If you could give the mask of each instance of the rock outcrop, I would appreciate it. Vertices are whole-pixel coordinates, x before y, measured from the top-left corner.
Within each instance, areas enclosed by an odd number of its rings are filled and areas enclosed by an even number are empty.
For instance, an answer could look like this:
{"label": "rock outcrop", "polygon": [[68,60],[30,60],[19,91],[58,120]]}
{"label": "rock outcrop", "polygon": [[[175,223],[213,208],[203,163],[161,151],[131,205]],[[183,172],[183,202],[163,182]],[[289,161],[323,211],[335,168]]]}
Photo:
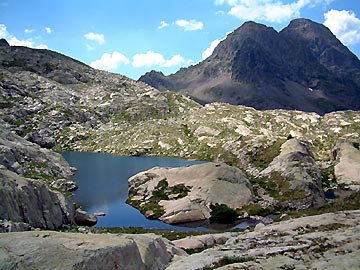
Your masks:
{"label": "rock outcrop", "polygon": [[356,147],[357,143],[343,143],[336,147],[336,153],[337,157],[336,158],[338,162],[335,167],[335,176],[338,183],[344,184],[355,189],[360,189],[360,150]]}
{"label": "rock outcrop", "polygon": [[[169,266],[166,270],[180,270],[185,269],[189,270],[212,269],[224,270],[245,269],[336,269],[358,269],[360,264],[360,249],[359,245],[360,237],[360,210],[346,212],[332,213],[295,219],[265,226],[257,226],[253,232],[247,231],[231,235],[225,233],[222,240],[222,234],[217,234],[211,242],[211,236],[207,236],[209,246],[202,246],[205,250],[180,259]],[[206,236],[194,236],[188,239],[173,241],[183,247],[197,247],[199,242],[206,241]]]}
{"label": "rock outcrop", "polygon": [[273,181],[276,185],[278,190],[278,194],[277,198],[281,201],[286,203],[289,208],[296,209],[303,209],[324,204],[325,200],[325,196],[322,187],[322,182],[321,173],[310,150],[308,145],[294,138],[288,140],[282,145],[280,154],[276,157],[274,159],[267,168],[260,173],[260,176],[268,178],[268,181]]}
{"label": "rock outcrop", "polygon": [[0,166],[0,219],[10,220],[17,222],[23,222],[28,224],[33,227],[47,229],[55,229],[65,224],[74,224],[74,205],[71,199],[61,193],[50,191],[44,182],[37,180],[28,179],[8,170],[7,170]]}
{"label": "rock outcrop", "polygon": [[75,213],[75,221],[77,225],[84,226],[93,226],[98,222],[97,217],[96,215],[87,213],[87,212],[80,209],[77,209]]}
{"label": "rock outcrop", "polygon": [[[65,178],[71,176],[73,171],[60,154],[44,149],[37,145],[28,141],[9,131],[7,126],[1,121],[0,126],[0,218],[9,222],[24,223],[35,228],[54,229],[66,224],[75,224],[74,217],[75,211],[73,202],[67,195],[49,189],[50,182],[61,191],[67,191],[66,187],[59,186],[58,183],[66,182],[73,187],[77,185],[74,182]],[[27,229],[27,226],[6,226],[5,230],[17,230],[21,228]]]}
{"label": "rock outcrop", "polygon": [[63,233],[44,231],[28,232],[0,234],[0,269],[27,269],[31,270],[50,269],[58,270],[63,269],[99,269],[114,270],[118,269],[125,270],[161,270],[165,269],[175,256],[185,256],[185,252],[176,247],[167,240],[159,236],[150,234],[144,235],[116,235],[100,234],[94,235],[75,233]]}
{"label": "rock outcrop", "polygon": [[129,203],[139,208],[148,216],[152,216],[156,213],[150,208],[161,206],[159,218],[165,222],[170,223],[179,223],[203,220],[210,218],[210,205],[223,204],[235,209],[246,205],[254,199],[253,191],[249,181],[240,169],[224,164],[218,163],[207,163],[181,168],[154,168],[136,175],[129,179]]}

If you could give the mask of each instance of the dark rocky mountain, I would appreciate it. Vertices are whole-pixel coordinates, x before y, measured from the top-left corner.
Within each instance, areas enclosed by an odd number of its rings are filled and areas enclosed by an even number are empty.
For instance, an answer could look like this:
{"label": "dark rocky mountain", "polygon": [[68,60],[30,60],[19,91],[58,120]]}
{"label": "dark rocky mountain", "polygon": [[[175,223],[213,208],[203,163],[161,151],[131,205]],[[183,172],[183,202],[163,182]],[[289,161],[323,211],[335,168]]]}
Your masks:
{"label": "dark rocky mountain", "polygon": [[216,101],[239,105],[251,106],[257,109],[295,109],[305,111],[312,111],[322,114],[327,112],[348,109],[360,110],[360,60],[332,34],[330,30],[323,25],[307,19],[296,19],[280,32],[264,25],[252,22],[247,22],[230,34],[215,49],[212,55],[203,61],[196,65],[181,69],[174,74],[167,76],[159,72],[152,71],[145,74],[139,79],[160,90],[168,89],[185,93],[201,103],[208,103]]}

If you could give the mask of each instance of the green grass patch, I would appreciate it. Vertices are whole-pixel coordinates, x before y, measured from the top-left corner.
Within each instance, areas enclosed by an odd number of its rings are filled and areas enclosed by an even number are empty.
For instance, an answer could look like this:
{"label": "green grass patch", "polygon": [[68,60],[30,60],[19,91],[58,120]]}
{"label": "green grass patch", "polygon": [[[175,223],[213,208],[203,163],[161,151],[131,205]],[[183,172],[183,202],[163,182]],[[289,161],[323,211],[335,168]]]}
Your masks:
{"label": "green grass patch", "polygon": [[322,180],[322,184],[323,188],[330,188],[337,185],[337,181],[335,177],[334,166],[335,165],[333,165],[326,168],[321,169]]}
{"label": "green grass patch", "polygon": [[259,149],[256,153],[256,154],[251,157],[252,164],[253,164],[257,167],[263,169],[267,168],[274,158],[279,155],[281,150],[281,145],[287,140],[283,139],[278,139],[278,140],[274,142],[271,146],[261,149]]}

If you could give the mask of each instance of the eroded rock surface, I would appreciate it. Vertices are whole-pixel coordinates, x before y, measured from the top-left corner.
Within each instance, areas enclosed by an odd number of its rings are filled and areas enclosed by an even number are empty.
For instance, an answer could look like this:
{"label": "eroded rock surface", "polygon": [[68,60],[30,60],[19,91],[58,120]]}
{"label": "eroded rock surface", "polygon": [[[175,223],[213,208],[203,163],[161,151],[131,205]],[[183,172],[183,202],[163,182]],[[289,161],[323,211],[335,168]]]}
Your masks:
{"label": "eroded rock surface", "polygon": [[263,177],[268,177],[270,180],[274,178],[279,190],[279,196],[290,208],[301,209],[322,205],[325,201],[325,197],[322,188],[322,178],[320,170],[316,163],[308,145],[294,138],[293,138],[286,141],[281,147],[281,152],[260,175]]}
{"label": "eroded rock surface", "polygon": [[351,186],[356,189],[360,189],[360,150],[352,143],[341,143],[336,149],[338,163],[335,167],[335,175],[338,182],[341,183],[348,185],[346,186]]}
{"label": "eroded rock surface", "polygon": [[[332,213],[295,219],[260,227],[252,232],[248,231],[231,235],[227,233],[222,236],[227,239],[226,243],[213,241],[208,243],[213,247],[181,259],[171,264],[166,270],[180,270],[185,269],[189,270],[212,269],[226,270],[241,269],[253,269],[257,270],[268,269],[352,269],[358,269],[360,265],[360,248],[359,244],[360,238],[360,210],[346,212]],[[195,236],[183,241],[178,240],[173,242],[182,246],[187,242],[187,247],[191,248],[191,243],[201,242],[205,240],[205,236]],[[215,237],[221,239],[221,233]],[[209,235],[206,239],[212,239]]]}
{"label": "eroded rock surface", "polygon": [[129,179],[129,195],[130,203],[138,207],[144,212],[149,215],[152,204],[163,206],[163,211],[160,216],[160,219],[168,223],[175,223],[188,222],[208,219],[210,216],[210,204],[224,204],[234,209],[240,208],[253,200],[254,196],[252,188],[249,181],[240,169],[225,164],[217,163],[206,163],[187,167],[175,168],[161,168],[157,167],[138,174]]}
{"label": "eroded rock surface", "polygon": [[[6,125],[0,120],[0,219],[17,223],[13,226],[5,225],[3,231],[10,231],[19,230],[22,228],[27,229],[29,226],[46,229],[54,229],[66,224],[74,224],[74,202],[66,195],[54,190],[50,190],[49,185],[51,181],[58,189],[62,189],[58,182],[64,181],[76,186],[74,182],[67,178],[72,175],[72,170],[60,154],[45,149],[20,137],[7,129]],[[26,223],[26,225],[17,226],[16,224]]]}
{"label": "eroded rock surface", "polygon": [[0,234],[0,269],[27,269],[31,270],[52,269],[99,269],[114,270],[118,269],[125,270],[160,270],[165,269],[175,256],[186,256],[185,252],[176,247],[167,240],[161,237],[152,234],[144,235],[118,235],[98,234],[94,235],[75,233],[62,233],[46,231],[39,231],[37,232],[25,232]]}

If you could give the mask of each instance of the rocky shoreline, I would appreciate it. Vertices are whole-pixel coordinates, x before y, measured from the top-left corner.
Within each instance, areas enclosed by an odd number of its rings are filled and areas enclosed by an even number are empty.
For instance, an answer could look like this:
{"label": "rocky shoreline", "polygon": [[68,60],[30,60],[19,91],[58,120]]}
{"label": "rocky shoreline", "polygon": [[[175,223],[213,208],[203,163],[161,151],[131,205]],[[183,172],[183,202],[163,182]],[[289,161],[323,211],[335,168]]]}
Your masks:
{"label": "rocky shoreline", "polygon": [[164,269],[171,270],[195,270],[216,269],[220,270],[253,269],[321,269],[329,268],[336,269],[358,269],[360,265],[360,210],[323,214],[323,215],[303,217],[275,223],[267,226],[257,225],[254,229],[241,232],[232,232],[194,236],[176,240],[171,242],[159,236],[152,234],[129,235],[125,234],[106,234],[62,233],[50,231],[37,231],[0,234],[0,269],[12,269],[15,265],[19,268],[34,269],[89,269],[160,270]]}

